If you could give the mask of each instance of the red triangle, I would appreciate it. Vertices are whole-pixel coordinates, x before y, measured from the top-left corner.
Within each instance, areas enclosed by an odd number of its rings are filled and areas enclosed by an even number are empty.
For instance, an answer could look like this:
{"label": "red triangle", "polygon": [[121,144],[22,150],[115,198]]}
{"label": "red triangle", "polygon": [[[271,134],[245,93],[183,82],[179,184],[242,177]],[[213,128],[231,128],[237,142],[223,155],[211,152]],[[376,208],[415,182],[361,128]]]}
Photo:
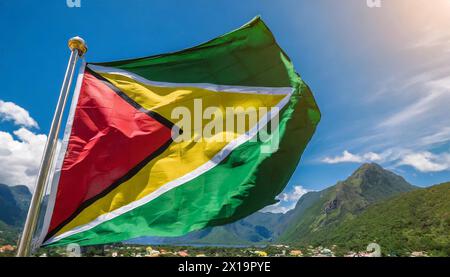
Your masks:
{"label": "red triangle", "polygon": [[71,134],[62,168],[52,217],[49,232],[63,225],[79,212],[84,206],[88,205],[128,178],[134,175],[138,169],[149,162],[171,143],[171,129],[154,118],[148,113],[138,110],[112,89],[110,84],[96,78],[90,72],[85,72],[75,113]]}

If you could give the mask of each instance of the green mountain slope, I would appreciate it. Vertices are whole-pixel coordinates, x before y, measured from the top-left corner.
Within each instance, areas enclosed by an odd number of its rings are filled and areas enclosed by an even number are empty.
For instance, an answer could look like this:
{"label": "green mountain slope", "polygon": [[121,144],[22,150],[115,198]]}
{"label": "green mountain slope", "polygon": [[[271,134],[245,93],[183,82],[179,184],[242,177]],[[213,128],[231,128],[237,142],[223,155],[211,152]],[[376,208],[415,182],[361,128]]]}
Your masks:
{"label": "green mountain slope", "polygon": [[287,221],[289,222],[284,232],[280,236],[279,241],[286,243],[302,243],[309,241],[309,237],[316,232],[329,230],[342,221],[354,218],[366,209],[370,205],[402,193],[414,190],[416,187],[412,186],[401,177],[391,172],[384,169],[378,165],[373,163],[363,165],[359,168],[346,180],[324,190],[316,193],[311,201],[305,201],[301,198],[298,204]]}
{"label": "green mountain slope", "polygon": [[16,244],[20,230],[25,220],[28,207],[31,198],[31,194],[26,186],[13,186],[13,187],[2,184],[0,184],[0,245],[5,244]]}
{"label": "green mountain slope", "polygon": [[0,221],[3,221],[4,223],[14,227],[20,227],[23,225],[26,215],[29,203],[31,198],[31,194],[26,186],[15,186],[11,187],[0,183]]}
{"label": "green mountain slope", "polygon": [[18,229],[7,224],[0,220],[0,245],[9,244],[15,244],[17,241],[19,232]]}
{"label": "green mountain slope", "polygon": [[408,252],[417,251],[426,251],[435,255],[444,256],[450,256],[450,182],[425,189],[420,189],[400,195],[373,205],[354,219],[345,220],[333,228],[309,234],[304,241],[315,245],[337,245],[349,249],[362,249],[370,242],[377,242],[381,246],[383,254],[402,255]]}

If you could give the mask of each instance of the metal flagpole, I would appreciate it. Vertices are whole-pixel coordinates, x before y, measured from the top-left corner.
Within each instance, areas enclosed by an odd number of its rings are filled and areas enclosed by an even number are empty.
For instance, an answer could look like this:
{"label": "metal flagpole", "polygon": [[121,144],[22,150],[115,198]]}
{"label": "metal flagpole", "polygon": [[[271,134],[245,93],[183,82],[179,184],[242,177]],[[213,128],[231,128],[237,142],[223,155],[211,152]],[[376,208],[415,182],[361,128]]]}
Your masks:
{"label": "metal flagpole", "polygon": [[52,162],[54,158],[63,114],[71,85],[75,69],[75,67],[79,57],[83,56],[87,50],[86,42],[81,37],[73,37],[68,41],[68,45],[71,51],[70,57],[61,89],[60,94],[46,143],[36,183],[35,190],[33,194],[27,216],[22,234],[19,243],[17,253],[17,257],[30,256],[32,239],[37,226],[39,213],[42,201],[46,188],[46,182],[49,176]]}

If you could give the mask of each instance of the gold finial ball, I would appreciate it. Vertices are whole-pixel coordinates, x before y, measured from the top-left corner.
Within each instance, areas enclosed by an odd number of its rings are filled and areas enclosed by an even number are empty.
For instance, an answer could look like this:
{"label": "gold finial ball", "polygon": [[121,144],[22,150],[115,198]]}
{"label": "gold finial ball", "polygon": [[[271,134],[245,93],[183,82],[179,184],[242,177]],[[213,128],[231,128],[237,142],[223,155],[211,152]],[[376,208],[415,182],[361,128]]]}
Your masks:
{"label": "gold finial ball", "polygon": [[69,38],[68,45],[71,50],[77,49],[80,57],[84,55],[87,51],[87,46],[84,40],[80,37],[77,36],[70,39]]}

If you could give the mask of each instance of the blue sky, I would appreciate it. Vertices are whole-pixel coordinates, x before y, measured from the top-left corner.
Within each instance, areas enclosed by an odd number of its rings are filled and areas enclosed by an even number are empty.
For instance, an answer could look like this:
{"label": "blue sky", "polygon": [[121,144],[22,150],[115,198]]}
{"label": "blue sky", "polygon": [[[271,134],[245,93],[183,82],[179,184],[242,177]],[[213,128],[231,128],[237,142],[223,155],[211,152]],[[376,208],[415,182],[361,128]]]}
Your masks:
{"label": "blue sky", "polygon": [[41,1],[33,0],[0,0],[0,23],[3,27],[0,39],[0,163],[0,182],[13,185],[21,183],[31,186],[39,164],[39,157],[50,123],[69,54],[67,39],[78,34],[87,41],[89,48],[86,60],[96,62],[131,58],[178,50],[198,44],[236,28],[260,14],[281,45],[292,59],[297,70],[312,89],[323,115],[322,120],[283,196],[283,202],[272,210],[280,211],[292,205],[304,191],[322,189],[348,177],[361,163],[374,161],[400,174],[415,185],[426,186],[450,180],[450,119],[448,109],[450,99],[450,0],[434,0],[431,6],[429,0],[381,0],[380,8],[369,8],[365,0],[280,0],[276,1],[260,0],[235,1],[231,0],[155,1],[81,0],[81,8],[69,8],[64,0]]}

